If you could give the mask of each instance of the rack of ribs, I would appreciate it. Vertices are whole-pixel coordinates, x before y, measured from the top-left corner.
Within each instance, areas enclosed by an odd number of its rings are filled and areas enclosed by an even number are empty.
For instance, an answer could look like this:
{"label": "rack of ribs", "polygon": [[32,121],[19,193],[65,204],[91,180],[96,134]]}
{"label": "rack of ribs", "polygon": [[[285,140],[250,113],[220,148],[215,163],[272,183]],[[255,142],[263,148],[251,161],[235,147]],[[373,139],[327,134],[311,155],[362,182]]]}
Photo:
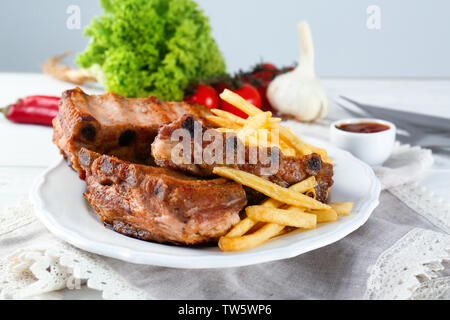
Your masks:
{"label": "rack of ribs", "polygon": [[85,197],[96,211],[105,225],[120,233],[136,238],[161,242],[170,242],[178,244],[195,244],[215,241],[233,226],[240,221],[239,213],[246,204],[247,200],[242,186],[229,180],[221,178],[207,180],[186,175],[182,173],[167,169],[135,164],[106,155],[101,155],[92,151],[82,148],[78,155],[79,164],[85,173],[85,179],[87,186]]}
{"label": "rack of ribs", "polygon": [[85,197],[95,210],[105,225],[122,234],[145,240],[183,244],[194,244],[215,241],[240,221],[239,215],[247,202],[244,190],[241,185],[226,179],[214,179],[196,178],[177,171],[145,165],[152,163],[150,148],[160,126],[171,122],[188,113],[203,119],[210,112],[205,107],[181,102],[163,102],[153,97],[147,98],[124,98],[112,93],[101,95],[87,95],[80,88],[63,92],[59,107],[59,115],[53,120],[54,131],[53,140],[69,163],[85,181],[87,186]]}
{"label": "rack of ribs", "polygon": [[164,102],[154,97],[142,98],[125,98],[113,93],[108,93],[101,95],[88,95],[79,88],[63,92],[59,105],[59,114],[53,121],[54,130],[53,141],[59,148],[64,156],[75,170],[79,171],[79,166],[77,158],[78,151],[83,147],[99,153],[113,155],[123,160],[144,164],[152,164],[150,146],[158,132],[160,126],[174,121],[187,113],[192,114],[202,120],[210,114],[208,109],[202,106],[181,102]]}
{"label": "rack of ribs", "polygon": [[[200,176],[211,176],[214,167],[221,166],[226,166],[242,170],[264,178],[281,186],[287,187],[314,175],[319,185],[315,189],[317,200],[325,202],[327,198],[327,191],[332,185],[333,168],[331,164],[323,162],[319,154],[314,153],[300,157],[286,156],[276,147],[262,148],[243,144],[235,133],[229,133],[219,132],[197,120],[194,115],[185,115],[179,119],[162,127],[152,144],[152,154],[156,164],[161,167],[169,168]],[[187,136],[190,140],[184,148],[180,145],[182,139],[178,139],[179,134],[173,135],[180,130],[186,130]],[[195,139],[196,129],[200,137],[204,137],[207,130],[210,138]],[[201,161],[196,161],[194,154],[200,150]],[[179,152],[175,161],[173,150]],[[241,161],[238,161],[239,149],[242,154]],[[213,154],[205,155],[207,151],[214,150]],[[251,154],[256,155],[251,161]],[[217,138],[220,143],[215,143]],[[265,155],[261,158],[257,155]],[[218,158],[213,156],[219,154]]]}

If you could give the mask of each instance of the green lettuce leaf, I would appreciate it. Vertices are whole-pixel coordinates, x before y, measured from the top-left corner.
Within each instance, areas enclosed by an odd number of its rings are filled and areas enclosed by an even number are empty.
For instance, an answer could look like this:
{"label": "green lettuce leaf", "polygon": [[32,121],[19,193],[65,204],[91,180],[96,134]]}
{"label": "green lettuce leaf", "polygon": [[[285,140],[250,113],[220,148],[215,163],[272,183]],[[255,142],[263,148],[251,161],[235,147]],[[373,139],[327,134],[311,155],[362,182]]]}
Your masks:
{"label": "green lettuce leaf", "polygon": [[215,41],[212,37],[208,19],[198,7],[196,3],[190,0],[102,0],[101,4],[104,9],[104,15],[93,19],[89,26],[85,30],[85,36],[91,37],[87,49],[77,57],[77,64],[83,68],[88,68],[94,65],[98,65],[102,71],[106,89],[128,97],[142,97],[152,95],[164,100],[182,100],[187,86],[196,79],[207,78],[224,74],[226,69],[223,57]]}

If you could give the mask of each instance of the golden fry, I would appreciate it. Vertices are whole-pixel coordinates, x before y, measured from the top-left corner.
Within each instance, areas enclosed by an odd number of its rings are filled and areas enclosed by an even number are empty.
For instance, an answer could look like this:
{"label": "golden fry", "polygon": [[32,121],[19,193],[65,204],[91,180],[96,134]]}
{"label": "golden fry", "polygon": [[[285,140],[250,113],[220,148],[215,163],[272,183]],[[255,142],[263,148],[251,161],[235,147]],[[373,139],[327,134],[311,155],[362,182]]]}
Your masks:
{"label": "golden fry", "polygon": [[290,148],[280,148],[281,151],[284,156],[290,157],[294,157],[296,155],[296,151],[294,149]]}
{"label": "golden fry", "polygon": [[288,188],[291,190],[299,193],[303,193],[310,189],[315,187],[318,185],[316,180],[314,176],[312,176]]}
{"label": "golden fry", "polygon": [[240,139],[244,144],[259,147],[272,148],[274,147],[279,148],[283,155],[288,156],[295,156],[296,153],[294,149],[287,147],[289,148],[283,148],[276,144],[269,141],[262,140],[257,137],[251,135],[247,135]]}
{"label": "golden fry", "polygon": [[[353,207],[353,202],[332,203],[328,205],[316,200],[315,188],[318,184],[313,176],[288,188],[284,188],[262,178],[244,171],[225,167],[216,167],[212,172],[252,188],[270,197],[260,205],[252,206],[246,208],[247,217],[234,226],[228,233],[219,239],[219,247],[224,251],[235,251],[247,249],[257,246],[280,234],[285,230],[292,230],[292,227],[299,228],[297,231],[316,227],[317,223],[337,221],[339,215],[348,215]],[[291,129],[280,126],[281,118],[272,118],[271,112],[264,112],[226,88],[220,95],[222,99],[246,113],[249,117],[244,119],[226,111],[215,109],[210,111],[215,115],[207,118],[223,128],[217,129],[221,132],[234,132],[244,144],[254,145],[261,147],[277,147],[286,156],[300,156],[315,153],[319,154],[324,162],[331,163],[332,161],[327,155],[326,150],[308,144],[295,134]],[[260,224],[265,224],[257,230]],[[247,234],[250,230],[252,234]],[[315,196],[310,197],[311,193]]]}
{"label": "golden fry", "polygon": [[250,206],[246,208],[246,212],[248,217],[254,220],[277,224],[282,225],[295,227],[308,229],[315,228],[317,223],[317,216],[313,214],[309,214],[299,209],[294,207],[289,209],[266,208],[262,206]]}
{"label": "golden fry", "polygon": [[271,112],[264,112],[266,113],[261,113],[255,116],[249,117],[246,122],[246,123],[238,133],[238,136],[243,142],[247,136],[257,136],[257,130],[265,127],[268,122],[268,120],[271,116]]}
{"label": "golden fry", "polygon": [[315,199],[317,199],[316,192],[314,188],[312,188],[308,190],[305,193],[305,195],[307,195]]}
{"label": "golden fry", "polygon": [[[308,190],[317,186],[317,182],[314,176],[312,176],[296,184],[289,187],[289,190],[300,193],[306,192]],[[266,199],[262,204],[263,206],[268,207],[275,208],[279,207],[283,204],[282,203],[276,200],[272,199]]]}
{"label": "golden fry", "polygon": [[303,155],[307,155],[313,152],[312,151],[312,150],[308,144],[298,137],[290,130],[286,128],[279,126],[280,134],[280,136],[283,140],[285,142],[301,153]]}
{"label": "golden fry", "polygon": [[313,152],[319,154],[324,162],[331,163],[331,159],[328,158],[326,150],[313,146],[307,143],[300,138],[294,133],[293,133],[291,129],[282,127],[280,126],[279,128],[282,139],[293,147],[301,153],[301,154],[306,155],[313,153]]}
{"label": "golden fry", "polygon": [[258,221],[254,220],[251,219],[247,217],[234,226],[225,236],[226,237],[235,237],[242,236],[254,226],[255,226]]}
{"label": "golden fry", "polygon": [[224,167],[215,167],[212,173],[225,177],[252,188],[280,202],[298,207],[302,207],[312,209],[329,209],[329,206],[305,195],[282,187],[269,181],[257,176],[240,170]]}
{"label": "golden fry", "polygon": [[237,94],[227,89],[226,89],[220,94],[220,98],[236,107],[248,115],[251,116],[257,115],[257,114],[262,112],[261,110],[253,105]]}
{"label": "golden fry", "polygon": [[223,118],[215,116],[209,116],[205,117],[210,121],[219,126],[227,128],[236,129],[240,129],[240,126],[230,120]]}
{"label": "golden fry", "polygon": [[314,214],[317,216],[317,223],[330,222],[337,221],[338,217],[336,211],[332,210],[319,210],[315,211],[312,211],[309,213]]}
{"label": "golden fry", "polygon": [[352,202],[343,202],[337,203],[331,203],[329,204],[332,209],[335,210],[338,215],[349,215],[353,208],[354,203]]}
{"label": "golden fry", "polygon": [[[289,129],[283,127],[276,123],[271,123],[271,128],[276,129],[280,129],[280,134],[283,140],[300,152],[301,154],[306,155],[310,154],[314,152],[320,155],[324,162],[330,163],[333,161],[329,158],[328,158],[326,150],[310,145],[302,140],[294,133]],[[221,98],[239,109],[250,116],[254,116],[262,112],[262,111],[235,93],[227,89],[225,89],[220,95]]]}
{"label": "golden fry", "polygon": [[[247,217],[242,220],[229,231],[226,237],[232,237],[239,236],[243,235],[254,226],[257,222]],[[308,189],[313,188],[317,186],[317,182],[314,176],[312,176],[288,188],[290,190],[301,193]],[[261,204],[262,207],[271,208],[276,208],[282,205],[282,203],[277,201],[273,199],[268,199]]]}
{"label": "golden fry", "polygon": [[218,130],[217,131],[225,133],[230,132],[237,133],[239,129],[222,128],[221,128],[217,128],[214,130]]}
{"label": "golden fry", "polygon": [[[220,94],[220,98],[226,101],[239,109],[245,113],[250,116],[254,116],[260,113],[264,112],[250,103],[237,94],[227,89],[226,89]],[[225,111],[221,110],[223,112],[216,112],[217,109],[213,109],[212,112],[220,116],[227,117],[230,119],[237,117],[238,119],[243,119],[239,117]],[[270,123],[275,124],[281,122],[281,119],[276,117],[274,118],[270,118]],[[241,120],[236,120],[241,124],[243,124]]]}
{"label": "golden fry", "polygon": [[247,249],[255,247],[262,244],[268,240],[279,234],[285,227],[280,225],[274,224],[267,224],[252,234],[238,237],[221,237],[219,241],[219,246],[221,250],[226,251],[238,251]]}
{"label": "golden fry", "polygon": [[295,153],[295,149],[292,148],[286,143],[281,139],[279,139],[279,142],[280,148],[285,149],[289,149],[294,151]]}
{"label": "golden fry", "polygon": [[[292,156],[292,157],[296,155],[296,150],[284,144],[283,146],[275,141],[272,141],[273,135],[272,137],[273,132],[272,132],[267,129],[259,129],[256,131],[251,131],[254,129],[250,129],[245,132],[244,130],[239,131],[238,136],[243,143],[249,145],[261,147],[271,148],[276,147],[281,151],[284,156]],[[281,140],[277,141],[281,143]]]}
{"label": "golden fry", "polygon": [[[274,144],[268,141],[261,140],[257,137],[253,135],[246,135],[238,134],[238,136],[243,143],[249,145],[263,147],[268,147],[266,148],[275,147],[279,147]],[[242,131],[238,132],[241,133],[241,132]]]}
{"label": "golden fry", "polygon": [[217,109],[211,109],[211,112],[216,115],[222,118],[227,119],[236,123],[242,126],[245,125],[246,121],[246,120],[229,112],[223,110]]}

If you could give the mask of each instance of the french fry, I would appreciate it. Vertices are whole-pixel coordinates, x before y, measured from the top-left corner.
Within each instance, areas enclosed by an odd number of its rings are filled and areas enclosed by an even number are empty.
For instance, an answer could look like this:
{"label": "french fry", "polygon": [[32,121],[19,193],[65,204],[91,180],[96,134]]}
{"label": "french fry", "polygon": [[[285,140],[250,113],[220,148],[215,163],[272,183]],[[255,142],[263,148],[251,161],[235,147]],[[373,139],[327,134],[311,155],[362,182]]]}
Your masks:
{"label": "french fry", "polygon": [[237,94],[227,89],[225,89],[219,96],[220,96],[220,98],[236,107],[245,113],[250,116],[254,116],[263,111],[261,110]]}
{"label": "french fry", "polygon": [[284,140],[279,139],[279,142],[280,148],[285,149],[289,149],[294,151],[295,153],[295,149],[291,148],[288,144],[283,141]]}
{"label": "french fry", "polygon": [[[244,119],[229,112],[223,110],[217,109],[211,109],[211,112],[215,115],[222,118],[229,120],[241,126],[243,126],[247,123],[248,119]],[[281,118],[271,117],[269,119],[269,124],[274,127],[277,123],[281,122]]]}
{"label": "french fry", "polygon": [[225,133],[230,132],[237,133],[239,129],[222,128],[221,128],[217,128],[214,130],[218,130],[217,131]]}
{"label": "french fry", "polygon": [[243,142],[247,136],[257,136],[257,130],[265,127],[267,123],[269,118],[271,117],[271,113],[269,112],[263,112],[265,113],[260,113],[247,119],[246,123],[238,133],[238,136]]}
{"label": "french fry", "polygon": [[254,220],[266,222],[271,223],[275,223],[280,225],[296,227],[301,228],[310,229],[315,227],[317,223],[317,216],[313,214],[309,214],[295,207],[287,209],[270,208],[266,208],[262,206],[250,206],[246,208],[246,212],[248,217]]}
{"label": "french fry", "polygon": [[262,128],[257,130],[249,129],[245,132],[244,129],[237,129],[219,128],[215,130],[217,130],[220,132],[235,132],[240,140],[245,144],[255,146],[269,148],[276,147],[280,149],[283,155],[290,157],[294,157],[296,154],[296,150],[290,147],[285,143],[282,142],[282,140],[278,140],[279,144],[273,142],[269,139],[272,135],[272,133],[270,130]]}
{"label": "french fry", "polygon": [[316,210],[318,211],[314,211],[308,212],[317,216],[317,223],[330,222],[337,221],[338,217],[336,211],[332,210]]}
{"label": "french fry", "polygon": [[284,142],[291,146],[298,151],[303,155],[307,155],[313,153],[313,152],[319,154],[324,162],[331,163],[331,159],[328,158],[326,150],[313,146],[307,143],[300,138],[294,133],[293,133],[291,129],[282,127],[283,126],[277,126],[280,131],[280,135]]}
{"label": "french fry", "polygon": [[246,122],[246,120],[229,112],[223,110],[217,109],[212,109],[211,111],[213,114],[222,118],[230,120],[242,126],[244,126]]}
{"label": "french fry", "polygon": [[252,174],[239,170],[226,167],[214,167],[213,173],[230,179],[254,189],[280,202],[299,207],[313,209],[329,209],[329,206],[305,195],[285,188]]}
{"label": "french fry", "polygon": [[332,209],[339,215],[349,215],[353,208],[354,203],[352,202],[339,202],[341,203],[334,202],[336,203],[331,203],[329,204]]}
{"label": "french fry", "polygon": [[268,147],[266,148],[274,147],[278,147],[278,146],[268,141],[260,140],[256,136],[252,135],[242,135],[241,133],[241,138],[239,134],[238,135],[238,136],[243,143],[249,145],[263,147]]}
{"label": "french fry", "polygon": [[282,119],[277,117],[272,117],[269,120],[269,124],[270,122],[271,126],[273,126],[278,123],[282,121]]}
{"label": "french fry", "polygon": [[219,241],[219,246],[221,250],[226,251],[238,251],[248,249],[260,245],[270,239],[279,234],[284,228],[284,226],[269,223],[264,226],[255,232],[249,235],[242,236],[236,237],[221,237]]}
{"label": "french fry", "polygon": [[[275,129],[279,129],[281,137],[289,144],[301,153],[301,154],[306,155],[310,154],[314,152],[320,155],[324,162],[330,163],[333,161],[329,158],[328,158],[326,150],[316,147],[312,146],[305,142],[296,135],[289,129],[283,127],[278,124],[272,124],[271,127]],[[239,109],[250,116],[254,116],[262,112],[262,111],[235,93],[227,89],[226,89],[220,94],[220,98],[221,98]]]}
{"label": "french fry", "polygon": [[312,176],[296,184],[295,184],[288,188],[290,189],[289,190],[295,191],[293,192],[303,193],[310,189],[315,187],[318,185],[316,180],[314,176]]}
{"label": "french fry", "polygon": [[[258,222],[247,217],[242,220],[229,231],[224,237],[231,237],[242,236],[252,228]],[[308,178],[288,188],[291,190],[301,193],[305,191],[316,186],[317,182],[314,176]],[[267,208],[277,208],[283,204],[273,199],[268,199],[262,203],[261,206]]]}
{"label": "french fry", "polygon": [[[296,228],[293,232],[298,232],[306,229],[315,228],[320,223],[336,221],[339,215],[348,215],[353,207],[353,203],[349,202],[335,203],[328,205],[316,200],[315,188],[318,184],[313,176],[288,188],[284,188],[262,178],[244,171],[225,167],[215,167],[213,173],[230,179],[265,194],[269,198],[260,205],[246,207],[247,217],[234,226],[228,233],[219,239],[219,247],[224,251],[237,251],[251,248],[259,245],[274,237]],[[271,112],[264,112],[226,88],[220,95],[221,98],[247,114],[248,118],[244,119],[226,111],[215,109],[210,111],[215,115],[207,118],[223,128],[216,129],[222,132],[234,132],[244,144],[265,148],[277,147],[286,156],[301,156],[313,153],[319,154],[324,162],[332,163],[325,150],[309,144],[304,141],[291,130],[280,125],[281,118],[273,118]],[[310,197],[311,192],[315,197]],[[247,234],[250,230],[252,234]]]}
{"label": "french fry", "polygon": [[254,220],[251,219],[247,217],[234,226],[225,236],[226,237],[236,237],[241,236],[243,235],[253,227],[255,226],[258,221]]}
{"label": "french fry", "polygon": [[[308,190],[317,186],[317,182],[314,176],[312,176],[296,184],[289,187],[289,190],[300,193],[306,192]],[[282,203],[276,200],[272,199],[268,199],[264,201],[262,205],[265,207],[275,208],[279,207],[283,204]]]}
{"label": "french fry", "polygon": [[275,128],[279,129],[280,135],[284,142],[291,146],[303,155],[306,155],[312,153],[312,150],[308,144],[298,137],[290,130],[286,128],[279,126],[275,126]]}
{"label": "french fry", "polygon": [[239,125],[228,119],[223,118],[215,116],[208,116],[205,118],[210,121],[217,125],[222,127],[235,129],[239,129],[241,128]]}
{"label": "french fry", "polygon": [[308,190],[304,193],[307,195],[311,197],[311,193],[313,195],[312,198],[317,199],[316,193],[314,188],[312,188]]}
{"label": "french fry", "polygon": [[329,158],[328,158],[326,150],[311,145],[307,143],[300,138],[289,128],[285,128],[278,124],[272,125],[274,124],[270,123],[270,129],[279,129],[280,135],[283,141],[294,148],[302,155],[307,155],[313,153],[313,152],[319,154],[324,162],[330,163],[333,161]]}
{"label": "french fry", "polygon": [[283,155],[288,156],[295,156],[296,153],[294,149],[287,147],[289,148],[283,148],[276,144],[268,141],[263,140],[258,137],[248,135],[243,138],[239,138],[244,144],[254,146],[269,148],[273,148],[274,147],[279,148]]}
{"label": "french fry", "polygon": [[296,151],[294,149],[290,148],[281,148],[280,146],[280,149],[283,155],[289,157],[294,157],[296,155]]}

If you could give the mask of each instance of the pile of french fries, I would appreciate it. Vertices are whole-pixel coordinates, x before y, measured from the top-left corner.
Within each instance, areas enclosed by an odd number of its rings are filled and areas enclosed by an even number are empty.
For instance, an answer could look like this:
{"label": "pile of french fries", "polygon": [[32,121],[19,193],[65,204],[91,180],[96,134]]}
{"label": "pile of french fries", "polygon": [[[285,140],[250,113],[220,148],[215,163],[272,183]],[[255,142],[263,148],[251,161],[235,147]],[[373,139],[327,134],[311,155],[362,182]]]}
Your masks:
{"label": "pile of french fries", "polygon": [[[339,215],[349,215],[353,207],[353,202],[331,203],[325,204],[315,199],[315,189],[317,182],[313,176],[287,188],[282,187],[258,176],[236,169],[225,167],[215,167],[213,172],[218,175],[235,181],[262,193],[270,198],[259,205],[245,207],[247,217],[242,220],[219,240],[219,247],[224,251],[236,251],[248,249],[262,244],[272,238],[293,230],[306,230],[316,228],[318,224],[336,221]],[[212,109],[213,116],[207,118],[220,127],[218,131],[229,132],[235,132],[240,140],[247,144],[268,147],[276,146],[286,156],[302,156],[317,152],[325,162],[331,162],[325,150],[306,143],[290,130],[280,125],[281,119],[272,117],[271,112],[264,112],[231,91],[226,89],[219,97],[249,115],[246,120],[223,110]],[[271,130],[277,130],[279,137],[276,142],[270,139]]]}

